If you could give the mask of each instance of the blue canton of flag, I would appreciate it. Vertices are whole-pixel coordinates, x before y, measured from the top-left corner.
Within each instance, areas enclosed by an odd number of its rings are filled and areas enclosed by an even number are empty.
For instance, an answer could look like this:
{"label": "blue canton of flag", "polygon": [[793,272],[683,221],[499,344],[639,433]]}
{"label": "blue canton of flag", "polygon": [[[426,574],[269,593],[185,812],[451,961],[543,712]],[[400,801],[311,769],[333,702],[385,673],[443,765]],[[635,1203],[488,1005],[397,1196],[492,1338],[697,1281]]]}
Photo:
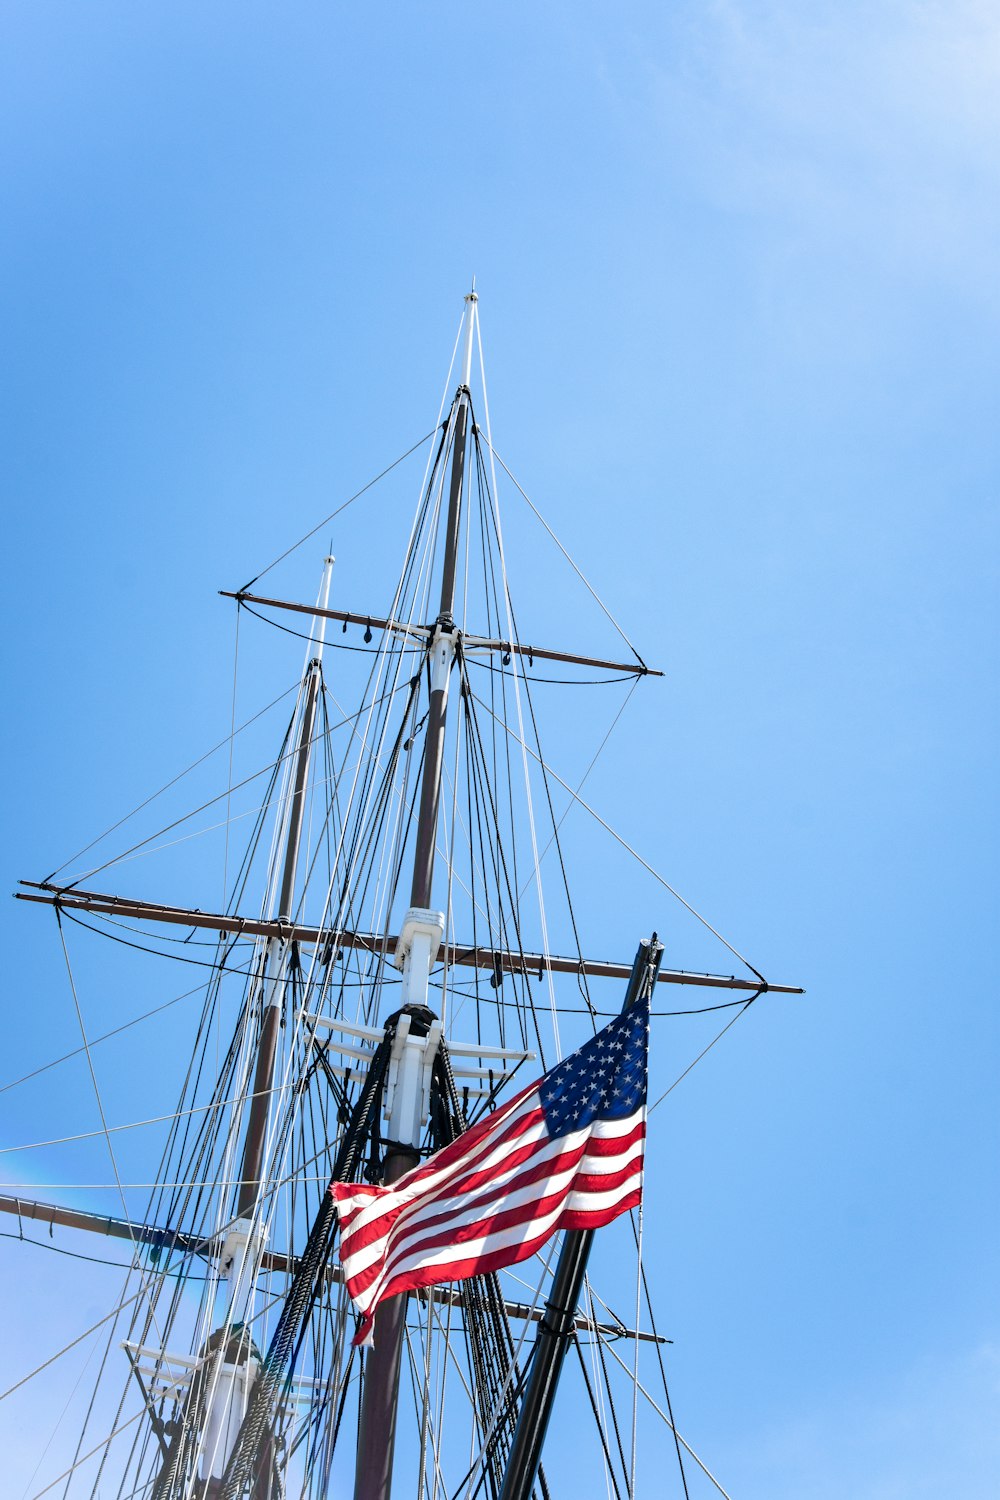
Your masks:
{"label": "blue canton of flag", "polygon": [[635,1004],[543,1077],[539,1085],[539,1095],[550,1136],[560,1137],[590,1125],[595,1120],[624,1119],[645,1104],[647,1095],[647,1058],[649,1023],[649,999]]}

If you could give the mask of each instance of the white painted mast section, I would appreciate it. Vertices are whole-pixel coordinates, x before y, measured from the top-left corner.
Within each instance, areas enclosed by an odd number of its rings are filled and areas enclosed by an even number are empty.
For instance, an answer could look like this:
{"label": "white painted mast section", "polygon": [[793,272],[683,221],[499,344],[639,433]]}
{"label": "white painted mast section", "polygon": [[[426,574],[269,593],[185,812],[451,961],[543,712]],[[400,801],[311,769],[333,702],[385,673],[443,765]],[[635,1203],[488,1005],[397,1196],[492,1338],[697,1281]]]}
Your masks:
{"label": "white painted mast section", "polygon": [[468,391],[470,384],[471,376],[474,330],[476,319],[476,306],[478,302],[478,296],[475,290],[475,282],[473,278],[473,288],[465,298],[466,307],[465,322],[465,339],[463,357],[461,385]]}
{"label": "white painted mast section", "polygon": [[327,555],[324,560],[324,571],[317,603],[317,614],[313,619],[314,643],[316,647],[315,657],[316,663],[321,663],[324,650],[327,621],[326,616],[318,612],[328,609],[333,567],[336,560],[333,555]]}
{"label": "white painted mast section", "polygon": [[[203,1445],[202,1477],[204,1481],[222,1480],[226,1464],[236,1442],[247,1407],[250,1394],[260,1363],[251,1349],[247,1330],[235,1330],[227,1326],[224,1339],[217,1356],[221,1361],[213,1375],[211,1394],[206,1417]],[[230,1350],[230,1346],[238,1352],[238,1360],[234,1362],[222,1358]]]}

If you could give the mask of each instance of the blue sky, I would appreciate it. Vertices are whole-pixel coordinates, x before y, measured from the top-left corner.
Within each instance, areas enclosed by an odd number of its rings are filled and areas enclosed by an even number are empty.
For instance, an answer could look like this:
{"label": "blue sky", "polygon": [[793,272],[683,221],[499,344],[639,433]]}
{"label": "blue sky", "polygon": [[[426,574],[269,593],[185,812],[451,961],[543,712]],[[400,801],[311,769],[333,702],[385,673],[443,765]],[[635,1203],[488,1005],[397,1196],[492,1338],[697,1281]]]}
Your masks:
{"label": "blue sky", "polygon": [[[477,275],[497,447],[666,682],[642,685],[613,749],[588,784],[589,800],[770,976],[807,985],[807,999],[761,1001],[657,1113],[661,1314],[669,1329],[677,1423],[736,1498],[993,1496],[998,1480],[996,852],[1000,20],[985,3],[509,5],[501,8],[9,3],[0,21],[4,470],[7,522],[7,883],[41,876],[228,730],[234,624],[216,589],[237,586],[432,426],[465,288]],[[49,922],[9,902],[8,1052],[12,1077],[72,1045],[72,1004]],[[598,846],[584,902],[603,946],[659,924],[677,966],[725,966],[661,893]],[[73,1263],[1,1241],[8,1287],[22,1287],[3,1363],[13,1376],[29,1366],[40,1320],[77,1324],[100,1299]],[[573,629],[529,543],[523,561],[525,611],[567,640]],[[0,1095],[7,1140],[41,1138],[52,1097]],[[0,1422],[26,1457],[52,1413],[27,1395]],[[556,769],[586,764],[587,734],[568,721],[550,745]],[[333,541],[360,598],[364,531],[351,520]],[[120,1120],[142,1108],[124,1056],[109,1085]],[[324,540],[286,581],[303,598],[314,589]],[[710,1034],[693,1027],[663,1040],[681,1066]],[[94,967],[82,1001],[96,1017],[110,1003]],[[94,1108],[83,1075],[64,1086],[80,1111]],[[48,1306],[64,1269],[70,1313]]]}

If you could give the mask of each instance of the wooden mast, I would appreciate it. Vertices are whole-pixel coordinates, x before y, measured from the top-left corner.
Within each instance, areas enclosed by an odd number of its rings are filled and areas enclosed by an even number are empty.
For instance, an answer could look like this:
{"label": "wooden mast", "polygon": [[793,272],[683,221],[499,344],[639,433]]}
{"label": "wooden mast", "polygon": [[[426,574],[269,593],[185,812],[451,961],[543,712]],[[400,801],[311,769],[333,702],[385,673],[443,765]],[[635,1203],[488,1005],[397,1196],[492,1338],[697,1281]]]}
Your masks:
{"label": "wooden mast", "polygon": [[[272,937],[268,946],[267,971],[276,970],[263,999],[265,1004],[257,1053],[257,1065],[243,1156],[237,1214],[241,1217],[253,1213],[259,1193],[265,1134],[275,1070],[279,1026],[283,1009],[284,969],[287,950],[278,952],[278,939]],[[290,923],[293,913],[294,889],[304,807],[304,798],[321,676],[320,659],[314,658],[308,665],[306,677],[306,698],[302,716],[294,770],[294,788],[291,796],[281,889],[278,904],[278,923]]]}
{"label": "wooden mast", "polygon": [[[438,617],[428,645],[431,679],[409,913],[404,924],[403,937],[413,933],[404,961],[404,1006],[425,1033],[430,1013],[426,1008],[427,984],[442,932],[431,902],[450,675],[456,654],[457,636],[454,620],[455,593],[469,408],[469,389],[477,297],[474,289],[466,298],[463,370],[451,413],[453,451]],[[376,1314],[373,1345],[366,1358],[361,1404],[354,1495],[356,1500],[390,1500],[400,1373],[407,1299],[398,1297],[387,1300]],[[389,1146],[382,1170],[382,1183],[391,1184],[418,1164],[417,1139],[420,1126],[419,1096],[410,1122],[394,1114],[389,1132],[400,1137]],[[400,1069],[416,1058],[402,1059]]]}
{"label": "wooden mast", "polygon": [[[253,1087],[244,1141],[235,1224],[236,1240],[225,1240],[218,1254],[224,1259],[228,1243],[240,1247],[232,1257],[230,1318],[238,1317],[237,1302],[244,1293],[252,1298],[253,1270],[259,1246],[256,1221],[284,998],[290,942],[278,934],[268,938],[261,983],[262,1018],[257,1044]],[[303,703],[285,821],[285,844],[277,906],[279,929],[292,920],[306,790],[319,694],[322,681],[321,661],[323,642],[320,636],[316,654],[307,664],[303,680]],[[209,1435],[229,1430],[227,1407],[241,1398],[237,1374],[228,1377],[224,1354],[219,1377],[213,1380],[203,1422],[206,1438],[204,1492],[207,1500],[219,1494],[229,1453],[225,1438],[216,1437],[214,1443]],[[319,602],[327,606],[334,558],[326,558]],[[228,1320],[215,1336],[228,1353],[233,1342]],[[162,1474],[171,1470],[169,1454]],[[248,1353],[240,1350],[244,1364]]]}

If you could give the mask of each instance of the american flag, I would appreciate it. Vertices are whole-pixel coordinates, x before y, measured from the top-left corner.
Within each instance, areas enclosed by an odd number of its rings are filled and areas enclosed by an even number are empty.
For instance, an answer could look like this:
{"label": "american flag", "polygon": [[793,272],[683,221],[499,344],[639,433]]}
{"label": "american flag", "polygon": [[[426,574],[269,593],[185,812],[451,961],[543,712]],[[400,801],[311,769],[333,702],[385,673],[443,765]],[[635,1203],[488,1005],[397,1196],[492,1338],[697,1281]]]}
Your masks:
{"label": "american flag", "polygon": [[531,1257],[555,1231],[599,1228],[641,1202],[650,1002],[638,1001],[548,1073],[390,1186],[332,1183],[330,1189],[339,1206],[341,1260],[348,1290],[363,1319],[354,1342],[370,1344],[375,1310],[381,1301],[401,1293],[500,1269]]}

